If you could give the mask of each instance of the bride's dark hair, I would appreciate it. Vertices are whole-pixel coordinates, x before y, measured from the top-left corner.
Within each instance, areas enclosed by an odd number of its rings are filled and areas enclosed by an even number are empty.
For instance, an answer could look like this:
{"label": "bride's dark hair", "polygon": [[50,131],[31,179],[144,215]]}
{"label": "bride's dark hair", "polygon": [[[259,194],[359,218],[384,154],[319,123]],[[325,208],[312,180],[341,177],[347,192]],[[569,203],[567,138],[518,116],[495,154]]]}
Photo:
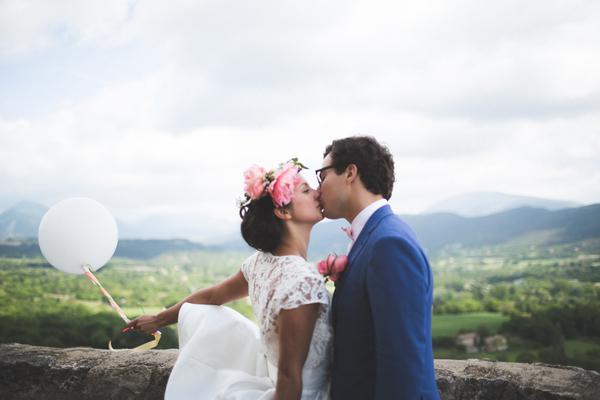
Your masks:
{"label": "bride's dark hair", "polygon": [[[248,245],[258,250],[265,252],[273,252],[280,244],[283,231],[283,221],[274,214],[275,207],[271,196],[267,195],[260,198],[249,201],[241,205],[239,214],[242,220],[241,225],[241,232],[242,236]],[[287,205],[282,208],[287,208]]]}

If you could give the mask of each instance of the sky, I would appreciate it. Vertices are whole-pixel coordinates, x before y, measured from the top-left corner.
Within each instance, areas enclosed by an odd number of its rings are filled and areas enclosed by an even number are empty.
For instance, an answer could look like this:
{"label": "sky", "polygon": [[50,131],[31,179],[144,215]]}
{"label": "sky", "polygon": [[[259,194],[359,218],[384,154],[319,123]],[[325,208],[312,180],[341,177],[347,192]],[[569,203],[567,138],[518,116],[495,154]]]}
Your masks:
{"label": "sky", "polygon": [[[320,168],[324,149],[333,139],[356,135],[371,135],[390,148],[396,163],[396,182],[391,203],[397,213],[417,213],[445,198],[465,192],[492,191],[586,203],[600,202],[600,2],[596,1],[304,1],[163,1],[0,0],[0,212],[23,199],[50,206],[65,198],[83,196],[99,200],[120,220],[132,222],[169,217],[202,221],[208,231],[219,231],[221,221],[237,221],[237,200],[242,196],[243,171],[254,163],[270,168],[295,156],[312,169]],[[304,175],[314,185],[314,173],[310,171]]]}

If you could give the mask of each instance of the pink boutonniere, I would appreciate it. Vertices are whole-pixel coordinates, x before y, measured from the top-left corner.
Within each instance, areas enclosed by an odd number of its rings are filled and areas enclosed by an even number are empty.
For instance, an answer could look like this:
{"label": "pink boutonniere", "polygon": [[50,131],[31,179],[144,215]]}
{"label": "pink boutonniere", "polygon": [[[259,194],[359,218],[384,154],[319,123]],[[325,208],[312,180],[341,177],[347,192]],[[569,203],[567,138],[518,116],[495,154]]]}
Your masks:
{"label": "pink boutonniere", "polygon": [[348,262],[348,257],[344,255],[330,254],[327,258],[318,262],[317,266],[319,273],[324,276],[326,283],[329,279],[335,283],[339,278],[346,267]]}

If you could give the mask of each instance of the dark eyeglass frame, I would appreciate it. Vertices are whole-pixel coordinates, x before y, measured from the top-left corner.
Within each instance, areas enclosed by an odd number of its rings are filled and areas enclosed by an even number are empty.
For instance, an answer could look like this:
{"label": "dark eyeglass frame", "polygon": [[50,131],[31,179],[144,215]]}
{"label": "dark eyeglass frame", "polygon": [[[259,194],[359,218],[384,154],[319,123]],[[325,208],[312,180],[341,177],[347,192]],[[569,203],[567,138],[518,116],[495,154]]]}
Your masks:
{"label": "dark eyeglass frame", "polygon": [[317,180],[319,186],[321,185],[324,179],[321,176],[321,172],[332,168],[336,168],[338,166],[336,165],[331,165],[315,170],[315,172]]}

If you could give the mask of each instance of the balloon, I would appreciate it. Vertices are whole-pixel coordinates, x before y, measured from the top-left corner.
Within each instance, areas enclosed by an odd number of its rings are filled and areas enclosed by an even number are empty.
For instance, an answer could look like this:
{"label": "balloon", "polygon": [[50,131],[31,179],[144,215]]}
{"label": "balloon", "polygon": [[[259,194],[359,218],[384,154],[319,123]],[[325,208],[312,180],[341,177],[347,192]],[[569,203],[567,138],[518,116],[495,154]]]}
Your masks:
{"label": "balloon", "polygon": [[84,271],[81,266],[88,264],[91,271],[99,269],[107,263],[114,253],[118,240],[118,232],[117,225],[112,215],[106,208],[96,201],[88,198],[70,198],[57,203],[46,212],[40,223],[38,235],[39,246],[43,255],[50,264],[61,271],[81,275]]}

